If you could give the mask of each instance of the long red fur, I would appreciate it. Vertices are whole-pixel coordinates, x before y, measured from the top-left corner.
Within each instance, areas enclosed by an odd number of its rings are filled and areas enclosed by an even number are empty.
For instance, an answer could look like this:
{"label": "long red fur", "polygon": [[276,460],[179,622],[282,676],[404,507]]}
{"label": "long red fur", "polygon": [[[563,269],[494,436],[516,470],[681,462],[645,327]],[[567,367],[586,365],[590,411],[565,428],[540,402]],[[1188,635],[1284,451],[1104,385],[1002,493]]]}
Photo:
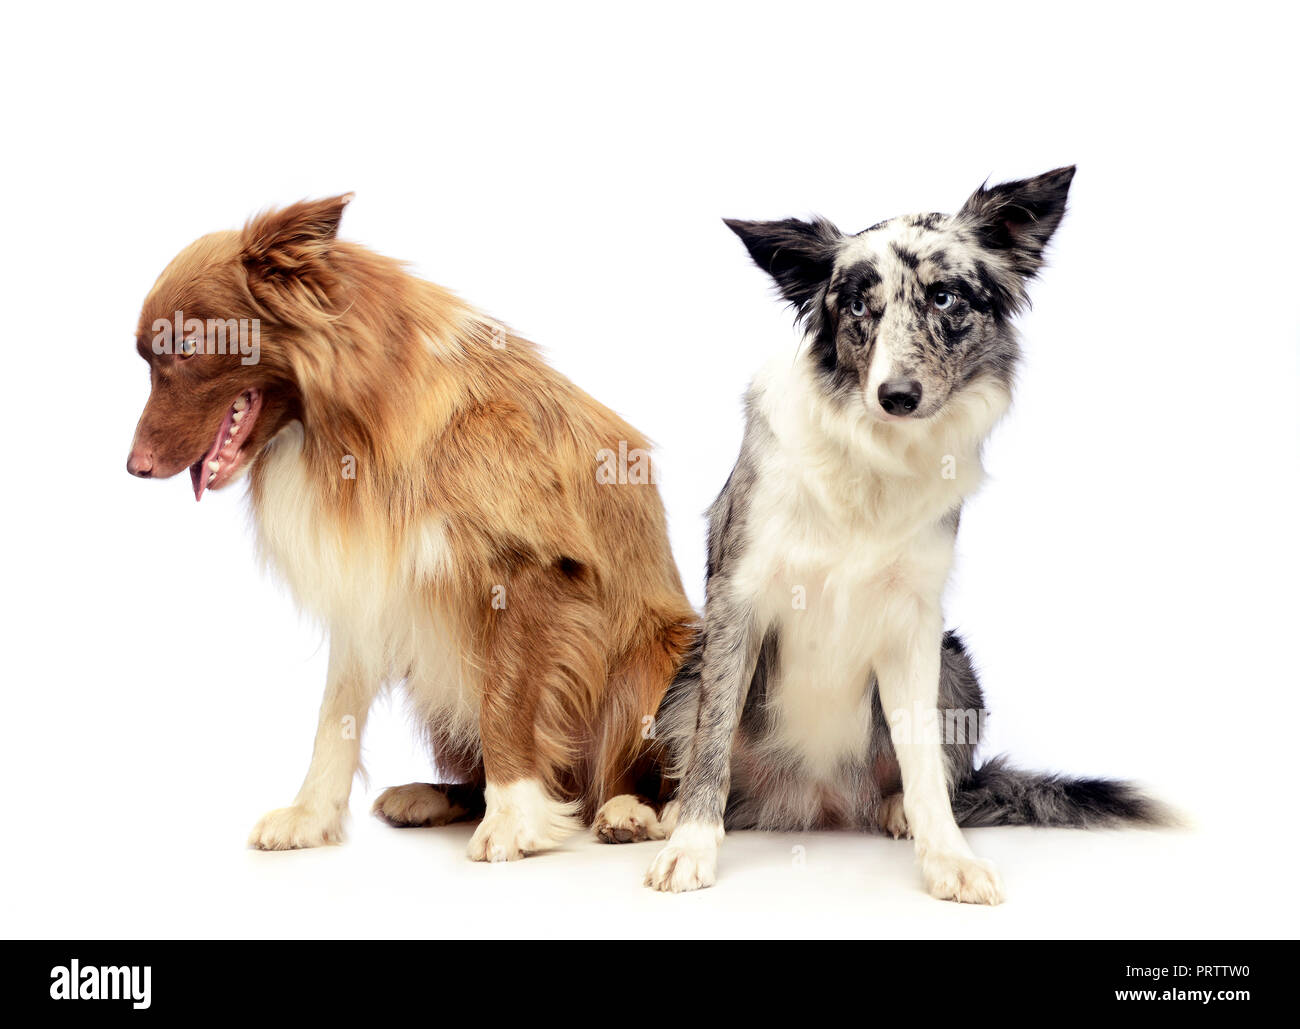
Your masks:
{"label": "long red fur", "polygon": [[[444,289],[410,275],[401,264],[336,237],[346,197],[295,205],[254,218],[242,230],[205,237],[180,254],[160,277],[141,311],[140,334],[178,309],[196,317],[255,318],[260,321],[260,362],[244,366],[236,356],[205,358],[203,376],[156,362],[153,391],[136,437],[151,447],[160,475],[178,471],[203,453],[232,397],[251,387],[261,390],[264,408],[252,431],[251,499],[256,511],[265,499],[268,443],[292,421],[302,424],[302,457],[316,514],[340,542],[358,538],[386,549],[396,570],[419,528],[435,519],[446,535],[452,573],[442,580],[410,583],[416,600],[455,619],[464,662],[480,684],[480,747],[466,746],[438,723],[427,726],[438,760],[472,783],[539,777],[559,798],[579,801],[588,819],[606,798],[626,790],[655,763],[654,744],[644,731],[690,642],[695,620],[670,552],[662,504],[654,485],[597,482],[598,452],[649,447],[637,431],[544,363],[531,343],[505,330]],[[339,474],[344,456],[355,458],[355,479]],[[494,607],[494,591],[503,588],[508,603]]]}

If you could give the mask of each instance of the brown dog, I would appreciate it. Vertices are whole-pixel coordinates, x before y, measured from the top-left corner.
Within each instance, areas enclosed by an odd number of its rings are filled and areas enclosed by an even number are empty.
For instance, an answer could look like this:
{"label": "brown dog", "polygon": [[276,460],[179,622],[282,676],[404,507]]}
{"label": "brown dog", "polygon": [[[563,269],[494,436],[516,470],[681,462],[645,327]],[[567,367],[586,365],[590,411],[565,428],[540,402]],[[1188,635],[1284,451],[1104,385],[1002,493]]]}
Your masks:
{"label": "brown dog", "polygon": [[553,846],[583,817],[608,841],[663,836],[653,809],[629,796],[659,766],[648,726],[693,634],[694,619],[671,555],[658,489],[644,476],[602,474],[611,461],[647,453],[639,433],[543,363],[533,347],[447,292],[406,273],[398,263],[336,238],[347,196],[295,205],[252,219],[242,231],[206,235],[175,257],[143,304],[136,347],[150,365],[152,390],[137,429],[127,469],[141,477],[167,478],[189,468],[197,499],[248,472],[261,549],[304,606],[328,626],[331,642],[328,677],[310,769],[293,806],[271,812],[253,829],[251,844],[271,850],[339,841],[367,712],[383,684],[400,681],[427,732],[436,762],[457,786],[414,784],[385,791],[374,810],[395,825],[432,825],[485,813],[468,849],[474,859],[511,859]]}

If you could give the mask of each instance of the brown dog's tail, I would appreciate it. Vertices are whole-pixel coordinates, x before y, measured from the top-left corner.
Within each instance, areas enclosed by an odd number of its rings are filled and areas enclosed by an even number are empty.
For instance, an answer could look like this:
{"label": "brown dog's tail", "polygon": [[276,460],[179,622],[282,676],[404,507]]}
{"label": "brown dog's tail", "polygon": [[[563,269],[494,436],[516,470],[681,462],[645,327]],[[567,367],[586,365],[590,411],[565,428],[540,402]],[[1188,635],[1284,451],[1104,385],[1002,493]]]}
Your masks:
{"label": "brown dog's tail", "polygon": [[633,793],[655,800],[664,792],[666,754],[658,735],[655,720],[660,703],[694,641],[697,629],[692,622],[677,620],[662,625],[650,637],[633,648],[617,670],[610,676],[599,714],[589,766],[591,770],[582,806],[588,821],[605,801],[622,794]]}

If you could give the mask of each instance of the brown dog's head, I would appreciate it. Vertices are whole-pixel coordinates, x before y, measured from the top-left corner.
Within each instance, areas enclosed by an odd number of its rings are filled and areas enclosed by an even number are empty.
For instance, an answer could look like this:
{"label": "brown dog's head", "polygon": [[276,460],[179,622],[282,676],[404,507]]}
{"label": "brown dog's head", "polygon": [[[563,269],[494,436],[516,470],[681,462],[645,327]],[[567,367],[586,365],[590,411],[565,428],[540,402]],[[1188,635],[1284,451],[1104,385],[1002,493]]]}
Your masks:
{"label": "brown dog's head", "polygon": [[301,203],[254,218],[241,230],[206,235],[182,251],[165,269],[144,302],[136,336],[136,349],[150,366],[151,392],[137,427],[127,465],[129,473],[144,478],[168,478],[189,467],[197,501],[206,489],[217,489],[236,479],[288,421],[301,416],[296,362],[302,359],[300,339],[334,314],[338,283],[331,259],[342,211],[351,198],[349,194],[325,200]]}

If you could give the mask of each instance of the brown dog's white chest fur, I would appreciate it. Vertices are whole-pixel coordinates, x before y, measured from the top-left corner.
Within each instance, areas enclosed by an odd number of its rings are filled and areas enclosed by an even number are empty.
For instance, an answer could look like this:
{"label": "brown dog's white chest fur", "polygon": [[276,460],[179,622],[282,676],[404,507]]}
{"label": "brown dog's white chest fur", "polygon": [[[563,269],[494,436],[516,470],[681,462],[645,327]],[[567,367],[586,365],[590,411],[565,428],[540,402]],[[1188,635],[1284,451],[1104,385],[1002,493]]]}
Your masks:
{"label": "brown dog's white chest fur", "polygon": [[345,651],[362,673],[386,683],[405,682],[410,701],[422,719],[445,725],[466,743],[476,746],[480,684],[471,663],[463,660],[456,620],[441,601],[442,588],[452,582],[455,569],[444,520],[434,512],[397,539],[390,523],[342,522],[327,511],[302,455],[303,429],[296,421],[282,431],[265,453],[259,502],[253,507],[263,559],[286,581],[299,604],[329,628],[332,647]]}

